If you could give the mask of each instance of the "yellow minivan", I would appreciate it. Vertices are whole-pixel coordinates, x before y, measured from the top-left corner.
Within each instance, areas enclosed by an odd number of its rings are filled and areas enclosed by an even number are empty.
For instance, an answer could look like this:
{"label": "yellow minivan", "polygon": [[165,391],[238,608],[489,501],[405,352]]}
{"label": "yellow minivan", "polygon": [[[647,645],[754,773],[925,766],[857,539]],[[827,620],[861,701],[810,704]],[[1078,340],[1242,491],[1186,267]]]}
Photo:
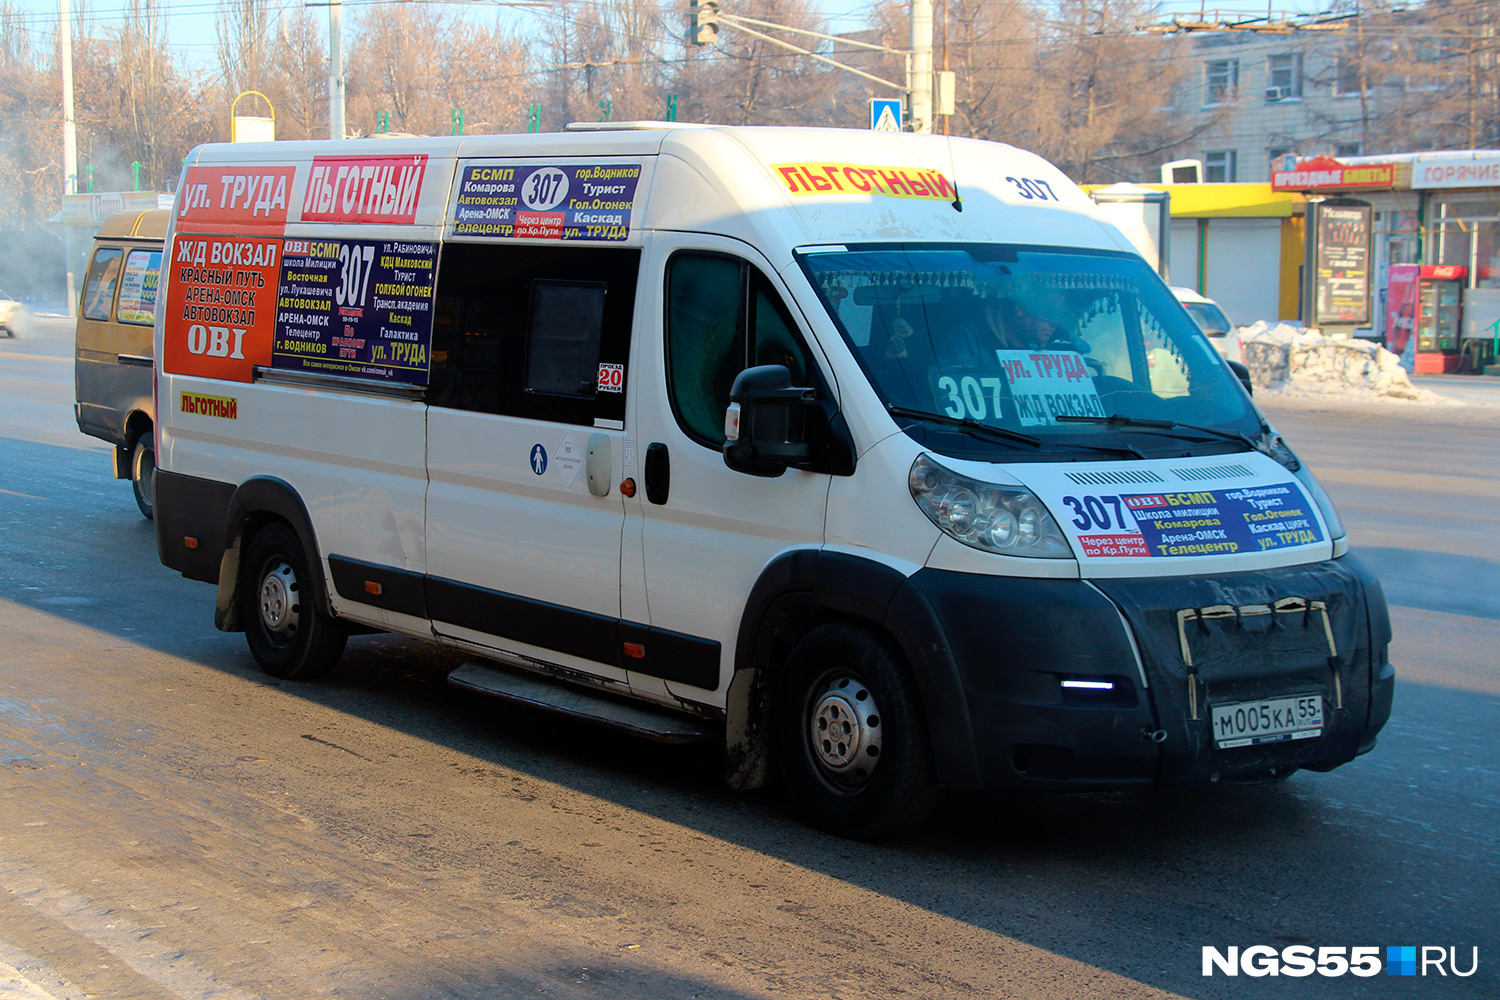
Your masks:
{"label": "yellow minivan", "polygon": [[153,428],[155,419],[152,382],[152,342],[163,249],[169,210],[119,212],[107,218],[96,237],[79,302],[75,357],[76,418],[81,431],[115,444],[114,474],[117,479],[131,479],[137,505],[145,517],[152,518],[152,483],[155,465]]}

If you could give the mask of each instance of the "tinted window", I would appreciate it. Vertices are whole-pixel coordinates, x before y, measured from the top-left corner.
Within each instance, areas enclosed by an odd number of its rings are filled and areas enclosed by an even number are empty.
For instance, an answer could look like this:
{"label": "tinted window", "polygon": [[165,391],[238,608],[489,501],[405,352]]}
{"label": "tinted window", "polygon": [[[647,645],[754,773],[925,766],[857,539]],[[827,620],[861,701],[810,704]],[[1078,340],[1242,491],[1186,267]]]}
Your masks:
{"label": "tinted window", "polygon": [[91,263],[85,281],[82,310],[84,319],[106,321],[110,318],[123,255],[120,249],[102,248],[97,250]]}
{"label": "tinted window", "polygon": [[588,425],[597,420],[623,421],[628,376],[604,380],[602,373],[612,369],[617,376],[626,366],[639,260],[639,250],[562,247],[504,246],[446,243],[441,252],[434,315],[432,364],[428,400],[432,405]]}
{"label": "tinted window", "polygon": [[715,255],[679,254],[670,261],[668,277],[667,328],[668,366],[671,397],[680,424],[690,435],[707,443],[723,443],[723,422],[733,378],[744,368],[743,308],[741,301],[742,265],[738,259]]}
{"label": "tinted window", "polygon": [[746,367],[773,364],[786,365],[795,385],[823,387],[817,369],[783,302],[767,278],[747,262],[731,256],[706,253],[678,253],[669,260],[667,279],[667,349],[669,392],[680,425],[691,436],[712,448],[722,446],[724,417],[734,379]]}

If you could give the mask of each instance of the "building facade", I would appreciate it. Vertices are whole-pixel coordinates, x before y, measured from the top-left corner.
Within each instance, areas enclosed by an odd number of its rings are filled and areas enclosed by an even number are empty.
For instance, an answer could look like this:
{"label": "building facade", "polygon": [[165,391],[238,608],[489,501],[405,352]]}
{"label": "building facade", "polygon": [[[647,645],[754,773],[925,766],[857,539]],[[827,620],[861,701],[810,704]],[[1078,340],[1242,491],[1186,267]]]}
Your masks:
{"label": "building facade", "polygon": [[1269,182],[1272,163],[1288,155],[1352,157],[1366,154],[1373,137],[1387,131],[1380,123],[1402,106],[1407,91],[1386,81],[1375,86],[1361,69],[1360,46],[1344,32],[1301,31],[1282,34],[1238,32],[1206,33],[1189,37],[1184,56],[1195,64],[1172,96],[1177,112],[1197,127],[1193,143],[1179,148],[1178,156],[1201,160],[1204,182]]}

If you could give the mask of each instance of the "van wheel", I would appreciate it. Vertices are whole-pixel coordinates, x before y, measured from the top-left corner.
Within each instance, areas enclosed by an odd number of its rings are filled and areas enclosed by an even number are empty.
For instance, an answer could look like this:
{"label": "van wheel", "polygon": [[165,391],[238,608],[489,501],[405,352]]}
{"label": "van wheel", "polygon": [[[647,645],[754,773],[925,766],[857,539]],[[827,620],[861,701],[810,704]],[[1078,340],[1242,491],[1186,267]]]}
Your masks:
{"label": "van wheel", "polygon": [[930,744],[915,687],[905,668],[883,643],[858,628],[839,624],[821,626],[804,636],[791,651],[773,703],[775,752],[788,790],[810,823],[836,834],[870,840],[895,836],[918,828],[929,816],[937,797]]}
{"label": "van wheel", "polygon": [[153,498],[152,487],[155,469],[153,439],[149,431],[138,436],[133,445],[130,466],[131,481],[135,500],[143,516],[148,519],[153,519]]}
{"label": "van wheel", "polygon": [[256,532],[249,545],[239,586],[240,611],[250,651],[263,670],[273,676],[286,679],[313,680],[327,674],[340,660],[348,635],[338,622],[316,608],[309,565],[296,533],[283,523],[271,523]]}

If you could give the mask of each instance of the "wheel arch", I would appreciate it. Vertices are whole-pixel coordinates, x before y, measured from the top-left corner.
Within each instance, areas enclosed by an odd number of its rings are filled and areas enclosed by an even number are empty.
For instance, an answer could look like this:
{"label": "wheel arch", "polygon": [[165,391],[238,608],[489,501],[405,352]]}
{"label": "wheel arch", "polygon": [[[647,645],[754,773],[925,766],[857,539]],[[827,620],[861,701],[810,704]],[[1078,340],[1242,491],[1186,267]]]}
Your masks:
{"label": "wheel arch", "polygon": [[325,614],[332,615],[321,554],[310,515],[300,496],[292,486],[279,478],[262,476],[246,480],[237,487],[228,506],[224,531],[224,546],[220,564],[214,624],[222,631],[244,631],[244,623],[240,620],[238,596],[240,577],[240,557],[247,540],[269,522],[284,522],[296,534],[308,561],[315,604]]}
{"label": "wheel arch", "polygon": [[121,425],[119,438],[111,434],[110,438],[115,444],[115,450],[113,454],[113,477],[122,480],[133,478],[131,468],[135,444],[141,436],[152,433],[154,425],[152,417],[146,410],[135,408],[127,413]]}
{"label": "wheel arch", "polygon": [[132,409],[126,416],[124,423],[125,438],[131,446],[143,434],[150,433],[154,425],[152,414],[142,409]]}
{"label": "wheel arch", "polygon": [[930,735],[935,764],[945,786],[977,787],[981,779],[965,697],[953,654],[933,607],[900,569],[877,560],[841,552],[807,549],[783,553],[766,566],[748,598],[736,640],[735,669],[727,692],[725,779],[733,788],[748,789],[766,784],[770,771],[769,721],[772,693],[790,650],[803,635],[823,624],[840,622],[862,628],[892,649],[906,665],[915,681]]}

